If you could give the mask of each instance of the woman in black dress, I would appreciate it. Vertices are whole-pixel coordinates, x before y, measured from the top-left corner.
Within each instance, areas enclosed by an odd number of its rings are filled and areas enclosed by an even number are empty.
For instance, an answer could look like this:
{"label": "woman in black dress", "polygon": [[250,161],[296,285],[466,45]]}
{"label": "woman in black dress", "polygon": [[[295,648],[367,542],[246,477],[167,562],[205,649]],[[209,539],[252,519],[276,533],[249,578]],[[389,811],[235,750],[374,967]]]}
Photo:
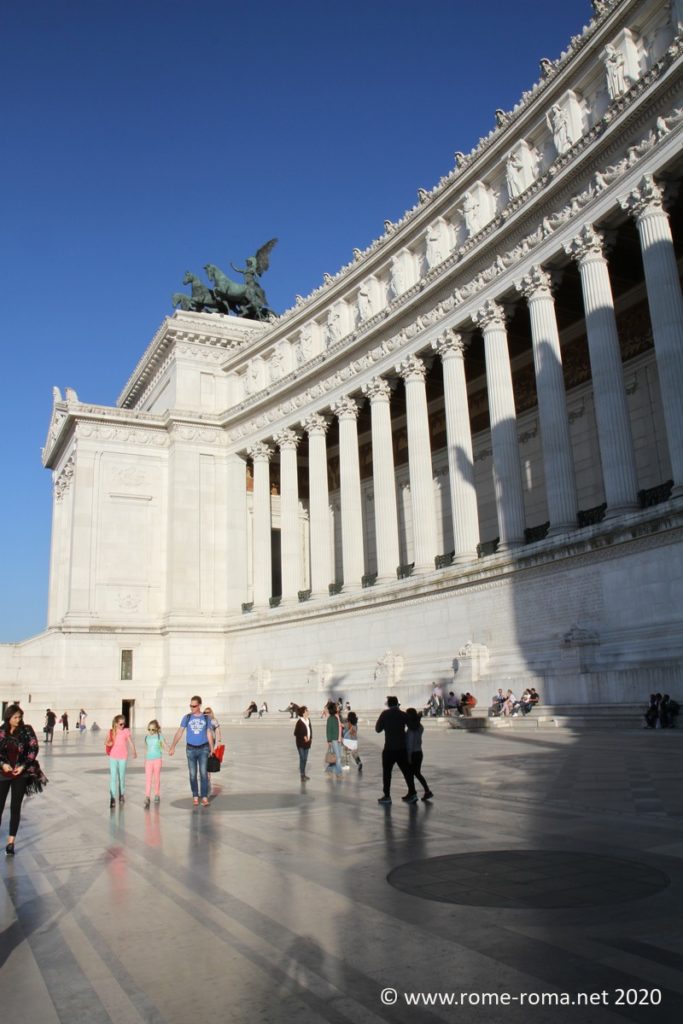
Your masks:
{"label": "woman in black dress", "polygon": [[13,856],[15,851],[15,840],[20,820],[22,803],[30,780],[29,770],[36,760],[38,749],[38,742],[33,728],[23,722],[23,712],[19,705],[13,704],[7,707],[0,730],[0,822],[8,796],[10,796],[10,820],[8,842],[6,848],[6,855]]}

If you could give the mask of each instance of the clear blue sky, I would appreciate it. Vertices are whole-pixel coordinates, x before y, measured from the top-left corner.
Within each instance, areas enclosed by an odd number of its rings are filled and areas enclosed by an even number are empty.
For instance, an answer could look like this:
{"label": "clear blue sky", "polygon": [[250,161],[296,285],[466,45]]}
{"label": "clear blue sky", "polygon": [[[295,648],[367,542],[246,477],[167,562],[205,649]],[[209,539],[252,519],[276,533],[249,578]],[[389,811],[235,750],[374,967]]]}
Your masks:
{"label": "clear blue sky", "polygon": [[0,505],[0,642],[22,640],[45,626],[51,515],[51,474],[39,462],[51,411],[53,385],[74,387],[82,400],[111,406],[165,314],[186,270],[240,261],[273,235],[280,239],[264,282],[271,306],[281,311],[321,283],[324,271],[332,273],[382,233],[384,219],[397,219],[414,203],[418,187],[430,188],[452,168],[454,150],[469,151],[493,126],[495,108],[509,109],[538,78],[538,59],[557,56],[592,15],[589,0],[472,3],[468,0],[368,0],[190,3],[185,0],[37,0],[4,5],[0,18],[0,91],[3,101],[0,339],[3,347],[3,385],[0,406],[4,495]]}

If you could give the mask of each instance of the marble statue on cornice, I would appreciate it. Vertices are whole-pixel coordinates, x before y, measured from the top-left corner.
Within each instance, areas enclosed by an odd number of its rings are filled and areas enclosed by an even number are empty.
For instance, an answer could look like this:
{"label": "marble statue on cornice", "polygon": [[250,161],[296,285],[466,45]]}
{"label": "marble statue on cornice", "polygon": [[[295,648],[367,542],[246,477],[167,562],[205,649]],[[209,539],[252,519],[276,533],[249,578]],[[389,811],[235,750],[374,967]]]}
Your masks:
{"label": "marble statue on cornice", "polygon": [[610,99],[614,100],[625,92],[627,88],[625,73],[625,60],[623,54],[612,45],[606,44],[603,57],[607,75],[607,85]]}
{"label": "marble statue on cornice", "polygon": [[463,196],[463,204],[460,210],[463,216],[468,237],[474,234],[479,230],[480,224],[480,211],[479,204],[470,191],[466,191]]}
{"label": "marble statue on cornice", "polygon": [[554,104],[550,112],[546,115],[546,119],[548,126],[552,132],[554,144],[558,155],[560,156],[567,152],[570,147],[568,131],[568,123],[566,114],[558,104]]}
{"label": "marble statue on cornice", "polygon": [[506,180],[509,198],[512,199],[520,195],[525,190],[524,175],[524,166],[520,156],[516,152],[511,152],[508,156],[506,163]]}

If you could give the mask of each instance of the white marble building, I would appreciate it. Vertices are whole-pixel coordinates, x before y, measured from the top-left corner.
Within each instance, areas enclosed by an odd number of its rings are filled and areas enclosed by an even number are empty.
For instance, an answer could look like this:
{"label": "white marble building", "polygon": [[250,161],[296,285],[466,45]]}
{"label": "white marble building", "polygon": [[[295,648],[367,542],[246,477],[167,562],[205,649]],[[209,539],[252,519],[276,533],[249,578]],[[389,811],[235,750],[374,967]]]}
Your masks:
{"label": "white marble building", "polygon": [[139,724],[153,715],[172,723],[195,691],[220,711],[238,711],[254,696],[282,708],[293,698],[317,708],[329,693],[344,693],[358,708],[378,706],[390,689],[407,701],[421,701],[434,678],[486,701],[497,686],[536,684],[547,703],[630,702],[658,689],[683,695],[683,306],[682,292],[683,47],[681,4],[652,0],[594,2],[595,17],[556,62],[541,61],[541,79],[468,155],[457,154],[455,167],[367,249],[273,323],[262,324],[218,315],[178,312],[165,319],[112,409],[57,392],[43,461],[55,480],[48,628],[30,641],[0,647],[0,696],[59,708],[85,705],[102,720],[130,701]]}

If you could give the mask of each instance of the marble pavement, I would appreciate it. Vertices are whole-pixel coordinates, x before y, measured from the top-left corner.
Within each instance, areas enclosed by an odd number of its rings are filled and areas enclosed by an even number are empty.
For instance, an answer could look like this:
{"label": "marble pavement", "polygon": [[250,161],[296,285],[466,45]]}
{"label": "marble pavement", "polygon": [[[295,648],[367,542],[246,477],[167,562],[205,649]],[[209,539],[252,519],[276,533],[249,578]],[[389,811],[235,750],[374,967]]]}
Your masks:
{"label": "marble pavement", "polygon": [[227,727],[228,759],[207,809],[191,809],[183,749],[164,761],[161,805],[144,811],[142,760],[130,763],[126,806],[109,813],[107,766],[101,733],[55,735],[53,747],[40,755],[50,783],[45,794],[26,803],[15,858],[0,861],[0,1000],[3,1021],[26,1019],[48,1024],[185,1024],[189,1022],[313,1022],[378,1024],[392,1021],[541,1022],[679,1021],[683,1010],[683,732],[494,731],[472,734],[428,727],[425,736],[425,772],[436,795],[432,805],[404,806],[397,778],[391,808],[380,807],[380,745],[369,725],[361,731],[362,775],[353,768],[338,782],[322,776],[322,725],[315,720],[310,782],[302,789],[289,719],[275,721],[234,722]]}

